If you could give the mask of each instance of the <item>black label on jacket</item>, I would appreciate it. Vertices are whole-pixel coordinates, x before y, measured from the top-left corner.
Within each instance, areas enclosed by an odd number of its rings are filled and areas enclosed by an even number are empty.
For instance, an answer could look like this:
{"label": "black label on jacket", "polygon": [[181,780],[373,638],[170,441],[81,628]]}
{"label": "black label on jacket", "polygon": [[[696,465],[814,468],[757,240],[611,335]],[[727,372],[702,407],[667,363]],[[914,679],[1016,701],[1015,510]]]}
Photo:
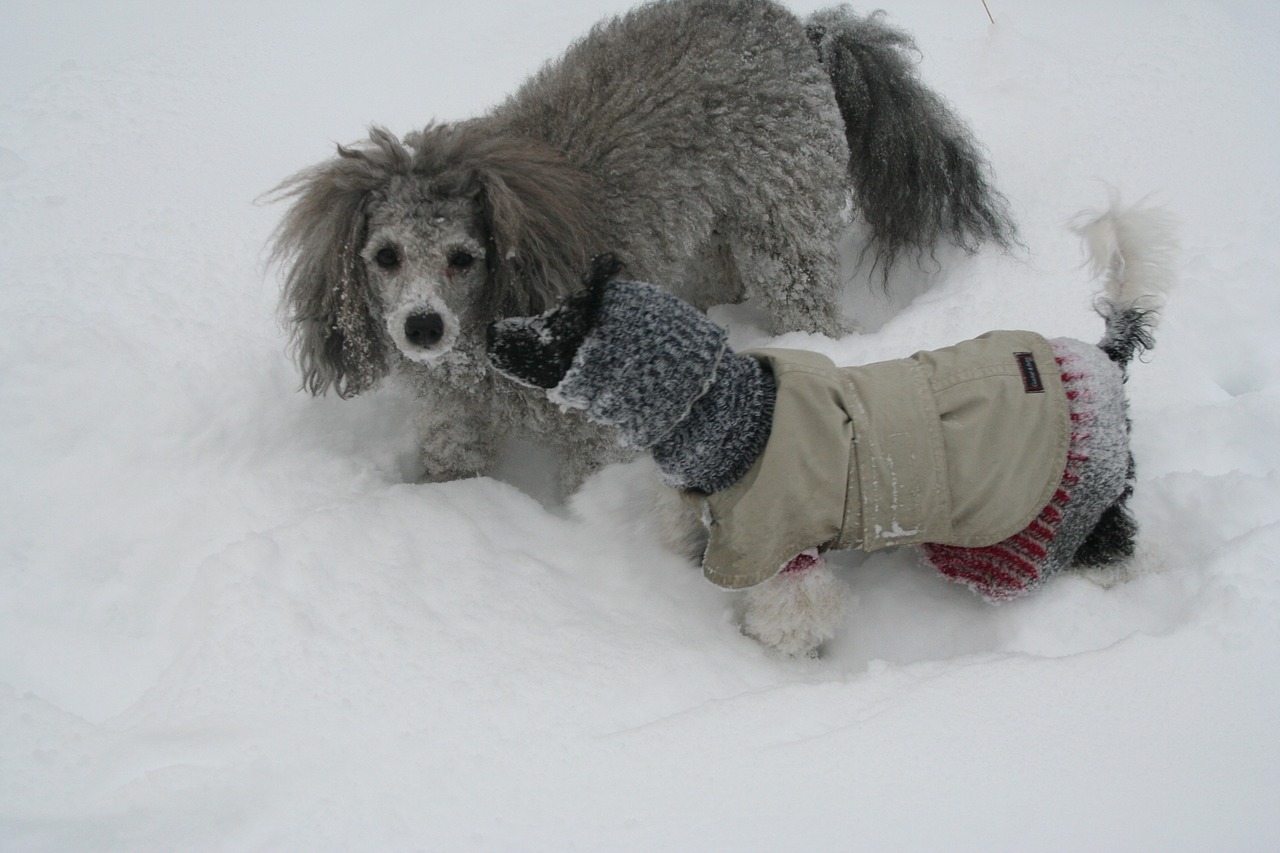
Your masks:
{"label": "black label on jacket", "polygon": [[1028,352],[1015,352],[1014,356],[1018,363],[1024,386],[1025,393],[1042,393],[1045,389],[1039,369],[1032,353]]}

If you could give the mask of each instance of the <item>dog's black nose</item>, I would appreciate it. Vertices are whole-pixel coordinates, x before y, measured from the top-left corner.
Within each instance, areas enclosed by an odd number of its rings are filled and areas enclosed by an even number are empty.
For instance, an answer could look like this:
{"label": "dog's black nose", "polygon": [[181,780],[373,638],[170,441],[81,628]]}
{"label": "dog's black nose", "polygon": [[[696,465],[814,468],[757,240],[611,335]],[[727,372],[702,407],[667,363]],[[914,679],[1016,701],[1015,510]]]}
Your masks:
{"label": "dog's black nose", "polygon": [[430,347],[439,343],[444,333],[444,321],[441,315],[435,312],[427,314],[417,314],[409,316],[405,322],[404,331],[407,340],[414,345],[422,347]]}

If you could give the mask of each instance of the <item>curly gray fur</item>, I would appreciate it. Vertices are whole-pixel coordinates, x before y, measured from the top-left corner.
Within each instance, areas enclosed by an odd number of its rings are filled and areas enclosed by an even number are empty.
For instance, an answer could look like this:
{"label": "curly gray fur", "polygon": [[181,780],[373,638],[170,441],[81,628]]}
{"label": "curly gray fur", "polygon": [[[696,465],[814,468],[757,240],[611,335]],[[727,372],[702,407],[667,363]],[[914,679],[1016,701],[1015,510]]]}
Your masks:
{"label": "curly gray fur", "polygon": [[[663,282],[698,308],[754,297],[765,311],[772,334],[795,330],[840,334],[838,247],[850,195],[858,199],[886,263],[905,245],[947,236],[966,242],[983,236],[945,224],[943,212],[956,210],[940,179],[912,180],[921,160],[851,141],[894,137],[918,128],[927,151],[945,150],[965,175],[986,169],[964,132],[922,88],[903,60],[889,61],[904,45],[843,9],[821,18],[833,39],[811,41],[811,30],[787,10],[767,0],[659,0],[599,25],[487,115],[410,134],[401,141],[376,126],[365,140],[283,182],[274,197],[293,202],[275,234],[273,257],[285,270],[282,300],[304,389],[356,396],[394,372],[423,397],[422,447],[429,480],[488,471],[499,436],[517,427],[567,449],[566,464],[588,471],[606,457],[584,423],[528,415],[531,403],[493,385],[483,355],[485,326],[498,316],[539,312],[576,286],[578,274],[598,251],[616,251],[636,278]],[[847,114],[851,87],[917,93]],[[827,43],[860,57],[857,76],[838,71]],[[893,186],[930,196],[911,206],[891,197]]]}

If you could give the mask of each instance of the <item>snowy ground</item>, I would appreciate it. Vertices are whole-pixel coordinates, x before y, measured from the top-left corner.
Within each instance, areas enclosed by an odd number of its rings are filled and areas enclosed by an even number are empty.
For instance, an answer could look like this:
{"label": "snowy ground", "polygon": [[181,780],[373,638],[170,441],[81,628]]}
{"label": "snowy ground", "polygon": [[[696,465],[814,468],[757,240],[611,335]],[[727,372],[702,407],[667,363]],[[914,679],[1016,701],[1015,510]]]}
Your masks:
{"label": "snowy ground", "polygon": [[[1107,181],[1133,200],[1151,192],[1183,222],[1182,279],[1152,357],[1131,380],[1143,546],[1127,581],[1063,577],[1033,599],[993,609],[895,554],[840,562],[859,599],[848,627],[821,661],[781,661],[737,634],[732,600],[657,546],[629,503],[635,467],[606,470],[569,509],[547,508],[513,485],[488,479],[427,486],[403,482],[413,463],[403,401],[388,391],[351,402],[302,396],[274,316],[277,283],[262,249],[282,210],[253,202],[280,179],[381,122],[397,131],[482,111],[622,0],[569,0],[549,11],[509,0],[404,3],[88,3],[8,3],[0,43],[0,845],[7,850],[1280,850],[1280,557],[1280,107],[1280,15],[1267,0],[1061,3],[991,0],[994,28],[977,2],[885,0],[892,19],[918,35],[926,77],[951,99],[985,143],[1023,229],[1025,252],[951,259],[911,304],[884,305],[857,286],[849,294],[868,331],[837,341],[785,336],[847,362],[902,355],[1001,326],[1096,338],[1078,246],[1062,225],[1080,208],[1105,202]],[[720,312],[740,346],[765,340],[739,309]]]}

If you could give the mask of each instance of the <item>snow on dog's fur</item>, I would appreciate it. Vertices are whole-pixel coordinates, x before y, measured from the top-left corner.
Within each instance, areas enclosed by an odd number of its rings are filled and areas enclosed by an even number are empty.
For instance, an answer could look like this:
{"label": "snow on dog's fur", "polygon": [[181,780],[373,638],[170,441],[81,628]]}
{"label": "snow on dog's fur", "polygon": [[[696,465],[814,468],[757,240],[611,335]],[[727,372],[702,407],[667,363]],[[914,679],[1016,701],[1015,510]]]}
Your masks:
{"label": "snow on dog's fur", "polygon": [[610,438],[580,418],[561,418],[541,396],[494,380],[482,355],[484,329],[495,317],[539,312],[575,286],[592,254],[615,250],[638,276],[666,283],[699,308],[753,297],[766,312],[771,333],[799,330],[835,334],[845,328],[838,311],[838,241],[852,208],[870,233],[867,255],[886,271],[903,253],[926,252],[945,239],[971,250],[986,239],[1007,246],[1014,236],[1003,198],[988,185],[986,161],[945,103],[918,81],[908,58],[912,40],[873,17],[859,18],[843,8],[818,14],[807,23],[764,0],[664,0],[599,25],[496,109],[471,121],[433,125],[399,140],[385,130],[284,182],[277,196],[294,200],[276,234],[274,258],[285,266],[283,305],[306,390],[358,395],[392,372],[407,381],[422,401],[418,426],[427,480],[453,479],[491,471],[504,436],[521,433],[558,454],[567,486],[619,453]]}

